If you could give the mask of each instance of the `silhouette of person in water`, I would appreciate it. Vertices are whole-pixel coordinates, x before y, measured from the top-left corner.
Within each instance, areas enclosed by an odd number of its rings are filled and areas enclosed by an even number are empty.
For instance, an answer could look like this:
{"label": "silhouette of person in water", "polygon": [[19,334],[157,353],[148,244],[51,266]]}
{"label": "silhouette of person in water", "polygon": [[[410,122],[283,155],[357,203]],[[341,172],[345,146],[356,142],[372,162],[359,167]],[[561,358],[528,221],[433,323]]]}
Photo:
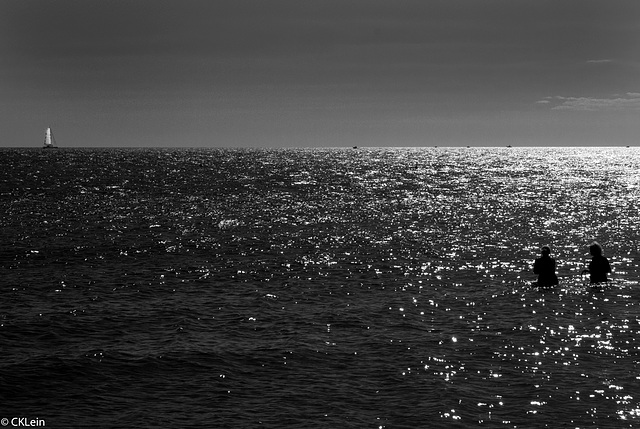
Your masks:
{"label": "silhouette of person in water", "polygon": [[537,286],[542,287],[550,287],[558,284],[558,279],[555,272],[556,267],[556,263],[555,259],[550,257],[550,248],[544,245],[541,249],[541,257],[536,259],[534,263],[534,274],[538,274]]}
{"label": "silhouette of person in water", "polygon": [[602,248],[600,244],[594,241],[590,246],[590,253],[592,257],[588,270],[584,270],[583,273],[588,272],[590,275],[590,283],[592,284],[596,283],[607,282],[607,274],[612,272],[608,259],[602,255]]}

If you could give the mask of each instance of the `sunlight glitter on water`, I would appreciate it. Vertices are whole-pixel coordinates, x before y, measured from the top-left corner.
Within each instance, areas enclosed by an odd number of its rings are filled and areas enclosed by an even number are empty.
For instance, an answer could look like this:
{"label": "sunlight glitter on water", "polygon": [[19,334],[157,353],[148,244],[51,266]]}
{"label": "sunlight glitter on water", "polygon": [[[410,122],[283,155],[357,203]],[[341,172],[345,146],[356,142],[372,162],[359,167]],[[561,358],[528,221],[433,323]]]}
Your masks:
{"label": "sunlight glitter on water", "polygon": [[[26,176],[7,204],[3,232],[11,244],[7,282],[40,275],[28,285],[12,285],[8,302],[22,311],[3,310],[2,331],[10,341],[23,326],[33,327],[57,358],[80,350],[82,361],[72,368],[98,372],[97,382],[125,379],[135,389],[144,371],[136,367],[139,360],[156,372],[137,393],[143,399],[151,386],[163,408],[178,401],[164,392],[190,392],[179,398],[180,406],[197,415],[212,406],[199,398],[218,398],[212,424],[223,427],[239,421],[246,427],[287,419],[297,427],[332,426],[426,427],[427,423],[516,427],[600,427],[637,424],[640,393],[638,386],[639,294],[637,290],[640,156],[617,149],[523,148],[511,151],[495,149],[407,149],[147,152],[139,159],[125,151],[74,153],[69,178],[42,169],[37,175],[5,177],[5,185]],[[580,273],[589,260],[587,245],[597,238],[614,266],[613,283],[594,289]],[[547,243],[558,262],[559,287],[548,290],[532,289],[532,261]],[[56,367],[43,350],[36,353],[47,364],[26,369],[38,374]],[[99,339],[100,331],[67,340],[66,335],[100,325],[108,335]],[[152,404],[143,400],[131,405],[131,415],[144,413]],[[32,195],[21,186],[58,191]],[[41,287],[47,299],[35,300],[30,291]],[[175,418],[156,407],[155,412],[179,426]],[[44,400],[55,404],[59,394],[50,390]],[[91,401],[102,403],[93,390],[84,391]],[[52,271],[46,261],[53,259],[62,270]],[[13,343],[14,356],[23,356],[21,346]],[[158,355],[175,363],[166,367]]]}

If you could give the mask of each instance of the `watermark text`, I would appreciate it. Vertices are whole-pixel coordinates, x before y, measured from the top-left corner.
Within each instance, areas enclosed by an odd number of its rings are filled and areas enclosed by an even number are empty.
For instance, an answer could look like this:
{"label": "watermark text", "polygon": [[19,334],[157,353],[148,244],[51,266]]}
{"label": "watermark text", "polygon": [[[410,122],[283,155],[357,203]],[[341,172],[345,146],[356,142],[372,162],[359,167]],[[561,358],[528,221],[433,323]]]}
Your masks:
{"label": "watermark text", "polygon": [[39,418],[19,417],[13,417],[11,418],[0,418],[0,424],[4,427],[46,427],[46,423],[44,419]]}

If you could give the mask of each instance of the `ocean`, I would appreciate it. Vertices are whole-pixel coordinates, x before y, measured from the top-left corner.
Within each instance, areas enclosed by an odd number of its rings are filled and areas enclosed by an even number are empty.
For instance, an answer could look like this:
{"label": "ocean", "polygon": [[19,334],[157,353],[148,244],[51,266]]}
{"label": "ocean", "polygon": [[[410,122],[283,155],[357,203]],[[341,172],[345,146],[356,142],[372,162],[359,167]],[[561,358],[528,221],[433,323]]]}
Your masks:
{"label": "ocean", "polygon": [[[249,149],[0,149],[0,417],[4,427],[91,428],[456,428],[616,428],[640,426],[640,233],[640,150],[636,148],[471,148]],[[588,247],[594,239],[601,243],[613,269],[609,283],[593,288],[581,273],[589,262]],[[550,245],[561,284],[548,290],[535,287],[532,266],[542,245]]]}

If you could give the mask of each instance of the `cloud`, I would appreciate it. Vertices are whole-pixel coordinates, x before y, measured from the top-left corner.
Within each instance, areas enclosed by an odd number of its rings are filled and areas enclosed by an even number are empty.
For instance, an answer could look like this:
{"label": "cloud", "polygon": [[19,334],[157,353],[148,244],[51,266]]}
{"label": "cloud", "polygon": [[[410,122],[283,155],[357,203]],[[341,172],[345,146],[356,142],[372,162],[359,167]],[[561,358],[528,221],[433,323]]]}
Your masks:
{"label": "cloud", "polygon": [[640,110],[640,93],[629,92],[623,95],[614,95],[609,98],[581,97],[567,97],[561,96],[549,97],[536,101],[536,104],[547,105],[551,106],[551,110],[580,111],[607,111]]}
{"label": "cloud", "polygon": [[613,60],[609,59],[598,59],[594,60],[587,60],[586,62],[589,64],[604,64],[613,62]]}

